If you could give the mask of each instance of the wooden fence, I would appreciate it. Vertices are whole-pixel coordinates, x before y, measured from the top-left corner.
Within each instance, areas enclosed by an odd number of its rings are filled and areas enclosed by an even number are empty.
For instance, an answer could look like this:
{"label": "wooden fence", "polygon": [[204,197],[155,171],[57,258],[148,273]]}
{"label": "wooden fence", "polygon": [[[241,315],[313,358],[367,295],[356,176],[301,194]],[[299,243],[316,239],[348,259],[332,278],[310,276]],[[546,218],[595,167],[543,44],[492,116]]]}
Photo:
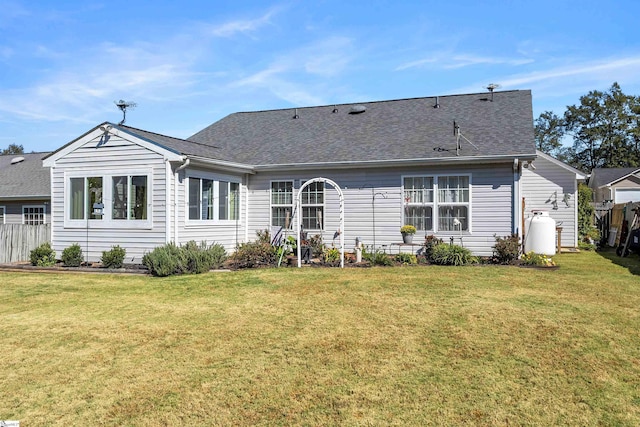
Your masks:
{"label": "wooden fence", "polygon": [[30,252],[43,243],[51,241],[51,224],[35,225],[9,224],[4,224],[0,226],[0,263],[5,263],[23,261],[28,261],[30,258]]}

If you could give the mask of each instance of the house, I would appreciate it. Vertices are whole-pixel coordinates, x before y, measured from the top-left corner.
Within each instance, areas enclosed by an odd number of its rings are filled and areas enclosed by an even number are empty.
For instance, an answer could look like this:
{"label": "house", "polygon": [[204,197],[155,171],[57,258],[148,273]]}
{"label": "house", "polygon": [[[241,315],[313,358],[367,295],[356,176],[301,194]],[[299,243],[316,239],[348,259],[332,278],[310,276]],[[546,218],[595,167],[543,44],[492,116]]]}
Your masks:
{"label": "house", "polygon": [[49,168],[43,166],[42,159],[51,153],[35,153],[4,155],[0,155],[0,224],[27,224],[31,225],[46,224],[50,222],[50,173]]}
{"label": "house", "polygon": [[[531,94],[527,90],[420,98],[238,113],[229,115],[185,140],[126,126],[103,123],[47,156],[42,164],[51,168],[51,183],[54,249],[59,252],[77,241],[89,259],[98,259],[102,251],[116,244],[126,248],[131,261],[139,262],[143,254],[164,243],[194,240],[221,243],[231,252],[238,243],[255,239],[256,232],[278,226],[289,230],[297,223],[310,235],[321,234],[325,243],[338,245],[343,240],[352,249],[357,237],[365,244],[390,251],[400,251],[400,227],[404,224],[415,224],[421,236],[430,235],[465,245],[477,255],[491,255],[495,237],[522,232],[523,198],[531,203],[538,198],[522,193],[534,179],[522,166],[549,163],[549,169],[565,167],[535,151]],[[574,184],[545,184],[562,198]],[[575,212],[576,195],[567,199],[571,212]],[[568,226],[572,229],[575,218],[567,217]],[[567,245],[576,246],[568,234]],[[552,173],[543,179],[554,180]]]}
{"label": "house", "polygon": [[597,168],[593,169],[589,181],[589,187],[593,190],[596,206],[605,204],[605,202],[611,202],[614,204],[623,204],[629,202],[640,202],[640,168],[636,167],[629,168]]}

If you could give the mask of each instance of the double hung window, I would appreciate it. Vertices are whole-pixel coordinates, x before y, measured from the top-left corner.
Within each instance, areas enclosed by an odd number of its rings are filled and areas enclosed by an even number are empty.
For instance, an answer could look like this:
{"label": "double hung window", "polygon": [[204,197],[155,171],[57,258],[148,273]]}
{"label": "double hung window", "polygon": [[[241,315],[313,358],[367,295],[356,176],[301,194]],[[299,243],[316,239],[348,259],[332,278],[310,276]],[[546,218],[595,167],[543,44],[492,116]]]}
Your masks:
{"label": "double hung window", "polygon": [[293,181],[273,181],[271,184],[271,225],[286,228],[291,228],[292,224],[292,220],[291,216],[293,211]]}
{"label": "double hung window", "polygon": [[453,231],[469,231],[470,207],[470,177],[466,175],[452,175],[450,176],[408,176],[403,178],[404,206],[404,223],[413,225],[420,231],[446,232]]}

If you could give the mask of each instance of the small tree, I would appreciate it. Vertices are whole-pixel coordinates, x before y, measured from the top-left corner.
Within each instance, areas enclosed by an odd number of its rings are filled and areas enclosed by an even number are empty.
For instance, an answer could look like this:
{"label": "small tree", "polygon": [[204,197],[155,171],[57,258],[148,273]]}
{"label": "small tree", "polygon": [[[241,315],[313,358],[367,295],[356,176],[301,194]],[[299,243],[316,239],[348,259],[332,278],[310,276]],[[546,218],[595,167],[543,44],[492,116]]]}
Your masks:
{"label": "small tree", "polygon": [[599,235],[597,228],[593,224],[593,217],[595,210],[592,204],[592,190],[586,185],[580,183],[578,190],[578,229],[579,241],[587,243],[591,243],[591,240],[596,240]]}

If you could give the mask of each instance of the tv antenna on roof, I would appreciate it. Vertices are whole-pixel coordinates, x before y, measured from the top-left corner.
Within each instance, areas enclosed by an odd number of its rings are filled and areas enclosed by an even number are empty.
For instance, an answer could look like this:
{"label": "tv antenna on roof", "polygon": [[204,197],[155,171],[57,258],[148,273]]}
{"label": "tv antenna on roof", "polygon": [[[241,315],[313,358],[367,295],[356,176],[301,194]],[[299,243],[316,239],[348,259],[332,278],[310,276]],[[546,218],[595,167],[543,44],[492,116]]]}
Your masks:
{"label": "tv antenna on roof", "polygon": [[128,108],[132,109],[136,107],[138,105],[134,102],[127,102],[121,99],[122,100],[117,101],[113,101],[119,109],[123,112],[123,119],[117,124],[122,125],[125,123],[126,119],[126,111]]}
{"label": "tv antenna on roof", "polygon": [[494,90],[500,87],[500,85],[499,84],[491,83],[485,88],[488,89],[491,94],[491,98],[490,101],[493,102],[493,96]]}
{"label": "tv antenna on roof", "polygon": [[459,152],[461,148],[460,140],[461,138],[477,149],[479,148],[474,144],[467,138],[464,136],[460,130],[460,126],[457,124],[455,120],[454,119],[453,124],[454,136],[456,136],[456,155],[459,156]]}

